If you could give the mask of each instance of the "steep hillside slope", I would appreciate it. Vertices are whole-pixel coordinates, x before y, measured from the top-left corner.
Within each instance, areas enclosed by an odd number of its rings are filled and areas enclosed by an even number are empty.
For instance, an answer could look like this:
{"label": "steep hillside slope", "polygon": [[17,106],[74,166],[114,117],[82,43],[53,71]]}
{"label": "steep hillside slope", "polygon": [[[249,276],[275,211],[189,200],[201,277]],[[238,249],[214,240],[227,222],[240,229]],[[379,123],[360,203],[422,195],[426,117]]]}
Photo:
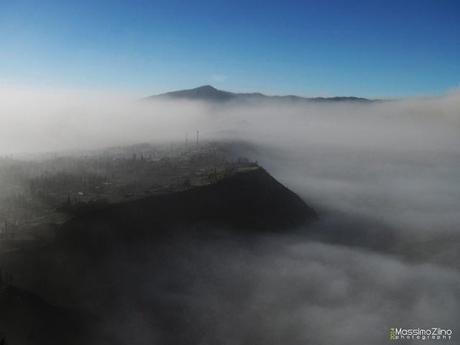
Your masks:
{"label": "steep hillside slope", "polygon": [[167,237],[174,233],[206,232],[211,231],[213,226],[225,227],[241,233],[251,233],[263,231],[277,231],[300,226],[317,219],[316,213],[301,198],[278,182],[263,169],[258,167],[238,172],[215,183],[183,191],[154,196],[139,200],[117,204],[101,210],[97,210],[78,216],[64,225],[59,235],[60,240],[66,242],[72,246],[102,248],[110,242],[122,241],[126,242]]}

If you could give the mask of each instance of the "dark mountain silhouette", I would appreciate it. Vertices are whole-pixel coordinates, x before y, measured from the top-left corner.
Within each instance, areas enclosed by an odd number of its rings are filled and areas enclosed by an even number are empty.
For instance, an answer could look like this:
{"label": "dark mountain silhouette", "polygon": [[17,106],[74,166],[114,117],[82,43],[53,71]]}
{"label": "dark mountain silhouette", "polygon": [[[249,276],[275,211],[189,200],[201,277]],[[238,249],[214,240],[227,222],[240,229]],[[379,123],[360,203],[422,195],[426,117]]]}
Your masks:
{"label": "dark mountain silhouette", "polygon": [[173,98],[194,99],[208,101],[226,101],[234,99],[236,96],[236,94],[230,92],[224,91],[219,90],[209,85],[205,85],[197,88],[186,90],[182,90],[170,92],[157,96],[152,97]]}
{"label": "dark mountain silhouette", "polygon": [[146,100],[164,99],[169,100],[180,99],[191,100],[195,100],[220,103],[220,102],[237,101],[243,101],[245,102],[258,101],[311,102],[349,102],[368,103],[373,101],[369,99],[356,97],[317,97],[309,98],[292,95],[280,96],[270,96],[259,93],[235,93],[227,91],[219,90],[209,85],[205,85],[197,88],[184,90],[174,91],[158,95],[147,97]]}

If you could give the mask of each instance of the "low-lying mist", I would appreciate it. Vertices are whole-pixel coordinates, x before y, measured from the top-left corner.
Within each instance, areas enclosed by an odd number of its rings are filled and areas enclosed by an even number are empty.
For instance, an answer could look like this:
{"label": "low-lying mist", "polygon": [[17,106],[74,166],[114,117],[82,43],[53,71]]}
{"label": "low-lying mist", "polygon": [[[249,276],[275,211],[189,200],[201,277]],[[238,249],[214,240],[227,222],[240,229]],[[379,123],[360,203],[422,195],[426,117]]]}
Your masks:
{"label": "low-lying mist", "polygon": [[[321,219],[303,236],[296,235],[261,239],[256,246],[240,248],[232,241],[218,243],[215,248],[190,249],[190,253],[175,253],[191,259],[175,263],[169,279],[183,288],[174,293],[158,283],[157,279],[146,279],[145,285],[120,291],[121,296],[139,296],[139,306],[150,299],[169,301],[184,308],[181,327],[205,344],[387,344],[389,327],[452,327],[455,339],[460,317],[460,214],[458,210],[460,196],[460,93],[453,92],[443,97],[381,101],[365,104],[346,102],[301,104],[284,102],[211,104],[188,101],[143,101],[115,95],[4,89],[0,95],[0,154],[22,157],[26,153],[93,149],[144,142],[183,142],[187,136],[191,142],[199,129],[201,141],[223,140],[250,143],[241,153],[254,159],[318,211]],[[162,323],[154,330],[136,307],[122,311],[132,320],[117,331],[122,342],[136,344],[151,343],[161,338]],[[185,272],[197,272],[191,284]],[[114,314],[113,325],[120,323],[120,314]]]}
{"label": "low-lying mist", "polygon": [[286,147],[302,152],[308,147],[332,148],[336,147],[360,150],[390,151],[405,152],[410,150],[429,153],[444,152],[458,153],[458,130],[460,123],[460,92],[453,92],[443,97],[392,101],[378,101],[373,103],[343,102],[317,103],[300,103],[285,101],[246,102],[242,104],[232,102],[211,104],[197,101],[163,100],[140,100],[131,96],[92,92],[76,92],[57,90],[0,89],[0,154],[93,149],[143,142],[168,141],[183,141],[187,132],[192,140],[196,130],[200,130],[202,139],[237,139],[279,147]]}

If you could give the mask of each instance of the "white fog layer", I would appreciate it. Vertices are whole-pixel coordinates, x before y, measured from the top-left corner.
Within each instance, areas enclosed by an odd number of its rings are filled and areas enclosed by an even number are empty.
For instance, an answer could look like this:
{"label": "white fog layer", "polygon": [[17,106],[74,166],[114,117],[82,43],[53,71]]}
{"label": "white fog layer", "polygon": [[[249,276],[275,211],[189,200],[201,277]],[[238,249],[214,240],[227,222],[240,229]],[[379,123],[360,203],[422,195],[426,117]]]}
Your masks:
{"label": "white fog layer", "polygon": [[[215,274],[200,279],[190,286],[186,296],[172,296],[187,305],[196,323],[211,324],[214,328],[205,338],[208,344],[387,344],[389,327],[458,327],[460,318],[460,92],[452,92],[442,97],[379,101],[365,104],[349,102],[303,104],[282,102],[209,104],[190,101],[142,101],[118,95],[42,90],[0,89],[0,154],[21,159],[30,153],[69,152],[148,142],[182,142],[187,135],[192,139],[198,129],[202,141],[239,141],[251,144],[244,154],[257,161],[277,179],[299,195],[318,212],[320,220],[305,234],[298,234],[297,229],[284,237],[268,236],[252,248],[240,248],[231,241],[222,248],[194,249],[189,255],[195,258],[190,270],[201,270],[200,263]],[[127,324],[119,331],[121,339],[139,331],[139,344],[155,340],[155,330]],[[220,260],[209,262],[206,258],[217,254]],[[156,290],[148,285],[137,289]],[[140,317],[133,312],[132,319]]]}

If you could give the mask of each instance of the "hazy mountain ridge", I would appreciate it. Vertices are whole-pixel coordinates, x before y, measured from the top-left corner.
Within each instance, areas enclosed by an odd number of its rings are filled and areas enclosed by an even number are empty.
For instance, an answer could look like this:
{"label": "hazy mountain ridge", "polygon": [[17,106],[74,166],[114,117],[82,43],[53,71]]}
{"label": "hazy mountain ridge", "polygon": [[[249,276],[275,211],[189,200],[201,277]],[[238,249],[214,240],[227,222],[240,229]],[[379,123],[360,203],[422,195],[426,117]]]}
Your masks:
{"label": "hazy mountain ridge", "polygon": [[349,96],[323,97],[304,97],[293,95],[287,95],[283,96],[275,95],[267,95],[260,93],[236,93],[217,89],[210,85],[205,85],[196,88],[174,91],[146,97],[145,100],[151,100],[162,99],[173,100],[178,99],[195,100],[218,103],[232,101],[270,101],[293,102],[345,102],[368,103],[376,101],[371,99]]}

